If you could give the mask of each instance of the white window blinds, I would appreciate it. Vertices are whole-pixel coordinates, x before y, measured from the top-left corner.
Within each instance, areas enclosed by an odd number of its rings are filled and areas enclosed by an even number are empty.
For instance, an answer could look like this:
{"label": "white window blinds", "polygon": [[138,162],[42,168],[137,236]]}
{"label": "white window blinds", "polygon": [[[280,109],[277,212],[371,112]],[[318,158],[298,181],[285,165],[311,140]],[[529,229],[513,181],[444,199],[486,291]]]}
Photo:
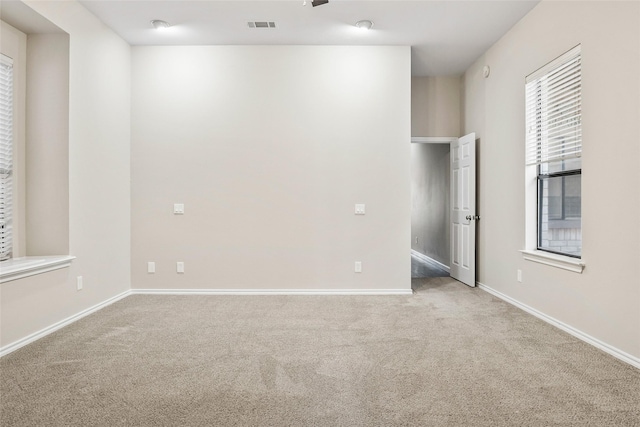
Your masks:
{"label": "white window blinds", "polygon": [[581,119],[581,62],[580,45],[543,67],[526,78],[526,165],[533,165],[580,156],[582,148]]}
{"label": "white window blinds", "polygon": [[13,186],[12,182],[13,168],[13,69],[12,60],[4,55],[0,55],[0,260],[4,260],[11,257],[12,249],[12,196]]}

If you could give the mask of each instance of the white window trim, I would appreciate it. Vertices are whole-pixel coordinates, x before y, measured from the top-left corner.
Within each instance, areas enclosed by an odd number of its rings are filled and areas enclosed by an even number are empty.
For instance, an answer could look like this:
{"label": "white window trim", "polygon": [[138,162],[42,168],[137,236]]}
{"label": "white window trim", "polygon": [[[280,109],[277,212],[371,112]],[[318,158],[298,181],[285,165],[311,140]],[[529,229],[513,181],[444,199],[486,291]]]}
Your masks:
{"label": "white window trim", "polygon": [[582,273],[585,267],[585,262],[581,259],[571,257],[538,250],[521,250],[524,260],[535,262],[563,269],[577,273]]}
{"label": "white window trim", "polygon": [[69,267],[71,263],[76,257],[68,254],[63,256],[34,256],[15,258],[0,262],[0,283],[3,283],[55,270]]}

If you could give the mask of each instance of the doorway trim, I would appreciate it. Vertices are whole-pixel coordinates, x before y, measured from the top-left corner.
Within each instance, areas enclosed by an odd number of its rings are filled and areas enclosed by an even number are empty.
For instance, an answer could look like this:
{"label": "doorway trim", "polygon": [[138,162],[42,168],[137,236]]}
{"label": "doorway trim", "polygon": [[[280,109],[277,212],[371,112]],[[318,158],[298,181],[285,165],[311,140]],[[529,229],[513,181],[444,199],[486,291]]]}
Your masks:
{"label": "doorway trim", "polygon": [[411,143],[420,143],[441,144],[448,144],[458,139],[458,137],[411,137]]}

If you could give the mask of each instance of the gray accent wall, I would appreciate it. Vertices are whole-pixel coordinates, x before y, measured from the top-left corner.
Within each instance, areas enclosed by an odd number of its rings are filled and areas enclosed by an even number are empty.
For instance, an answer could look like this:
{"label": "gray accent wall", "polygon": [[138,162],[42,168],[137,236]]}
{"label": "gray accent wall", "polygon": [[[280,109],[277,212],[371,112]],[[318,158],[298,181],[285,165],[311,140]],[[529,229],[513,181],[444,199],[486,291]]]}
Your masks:
{"label": "gray accent wall", "polygon": [[449,267],[450,259],[450,163],[450,149],[449,144],[435,144],[411,143],[411,185],[412,213],[411,217],[412,249],[421,253]]}

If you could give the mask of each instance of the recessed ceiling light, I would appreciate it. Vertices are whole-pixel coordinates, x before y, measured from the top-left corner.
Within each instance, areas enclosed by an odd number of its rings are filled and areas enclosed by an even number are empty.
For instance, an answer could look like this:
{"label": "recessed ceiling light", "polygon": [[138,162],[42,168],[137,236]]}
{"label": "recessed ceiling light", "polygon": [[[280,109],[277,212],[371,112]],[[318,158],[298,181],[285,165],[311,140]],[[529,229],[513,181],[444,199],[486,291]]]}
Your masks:
{"label": "recessed ceiling light", "polygon": [[372,21],[368,20],[361,20],[357,22],[356,21],[355,25],[357,28],[366,30],[370,30],[373,26],[374,25]]}
{"label": "recessed ceiling light", "polygon": [[158,30],[163,30],[169,28],[170,26],[166,21],[160,20],[152,20],[151,23],[157,31]]}

